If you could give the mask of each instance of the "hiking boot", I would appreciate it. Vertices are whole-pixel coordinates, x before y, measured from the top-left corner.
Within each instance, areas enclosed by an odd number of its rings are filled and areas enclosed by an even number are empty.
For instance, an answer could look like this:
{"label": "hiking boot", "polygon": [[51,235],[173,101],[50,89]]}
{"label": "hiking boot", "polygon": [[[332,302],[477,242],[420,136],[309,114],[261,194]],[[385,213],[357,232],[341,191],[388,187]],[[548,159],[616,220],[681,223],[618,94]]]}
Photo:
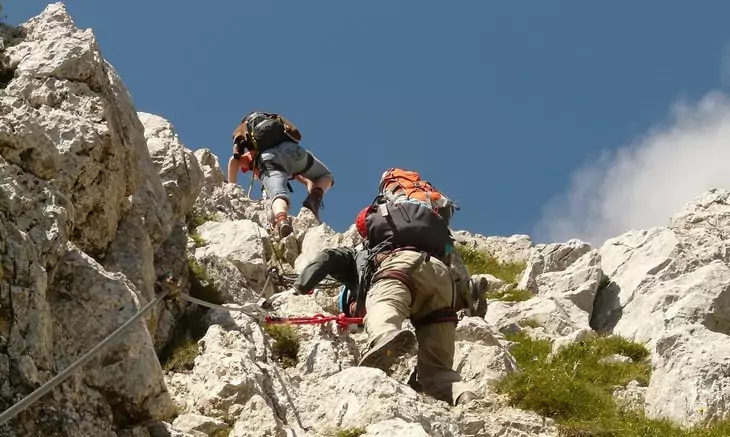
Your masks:
{"label": "hiking boot", "polygon": [[409,330],[395,330],[386,334],[361,357],[357,366],[377,368],[386,372],[388,371],[396,359],[411,351],[416,346],[416,337],[414,333]]}
{"label": "hiking boot", "polygon": [[457,397],[456,402],[455,400],[455,405],[464,405],[474,400],[480,398],[476,394],[470,391],[465,391]]}
{"label": "hiking boot", "polygon": [[289,235],[293,232],[293,227],[290,219],[289,218],[287,213],[278,213],[275,219],[276,225],[278,232],[280,238],[283,238]]}
{"label": "hiking boot", "polygon": [[312,191],[303,202],[302,205],[305,208],[309,209],[314,215],[317,220],[320,221],[319,214],[319,209],[324,209],[323,198],[324,193],[322,189],[317,187],[312,189]]}

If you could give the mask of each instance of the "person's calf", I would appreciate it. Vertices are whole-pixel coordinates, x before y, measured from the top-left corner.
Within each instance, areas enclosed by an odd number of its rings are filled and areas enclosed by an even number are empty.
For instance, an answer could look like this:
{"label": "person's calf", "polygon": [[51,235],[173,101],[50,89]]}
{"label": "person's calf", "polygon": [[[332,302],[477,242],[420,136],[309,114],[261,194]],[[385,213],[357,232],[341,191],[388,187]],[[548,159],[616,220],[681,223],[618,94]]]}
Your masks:
{"label": "person's calf", "polygon": [[271,204],[272,211],[275,215],[277,214],[284,213],[288,213],[288,207],[289,207],[287,199],[282,197],[276,197],[272,202],[272,206]]}

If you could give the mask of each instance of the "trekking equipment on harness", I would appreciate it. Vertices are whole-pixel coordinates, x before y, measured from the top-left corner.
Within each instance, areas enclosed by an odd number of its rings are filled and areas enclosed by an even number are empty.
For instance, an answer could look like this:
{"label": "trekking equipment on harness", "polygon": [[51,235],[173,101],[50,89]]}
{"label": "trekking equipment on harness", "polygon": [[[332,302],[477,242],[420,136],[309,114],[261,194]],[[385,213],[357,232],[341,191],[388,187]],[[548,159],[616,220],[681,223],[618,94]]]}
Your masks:
{"label": "trekking equipment on harness", "polygon": [[348,315],[346,312],[349,306],[349,289],[344,285],[341,286],[338,296],[338,309],[340,313],[344,313]]}
{"label": "trekking equipment on harness", "polygon": [[301,134],[295,126],[281,115],[273,113],[255,111],[244,116],[239,125],[234,131],[233,136],[233,140],[238,153],[233,155],[237,160],[247,149],[252,151],[261,152],[278,145],[286,141],[292,141],[298,143],[301,141]]}
{"label": "trekking equipment on harness", "polygon": [[456,289],[456,300],[455,309],[460,310],[464,310],[464,315],[472,317],[479,317],[483,318],[486,314],[488,302],[486,294],[488,290],[488,280],[483,277],[478,279],[470,278],[468,281],[455,283]]}
{"label": "trekking equipment on harness", "polygon": [[365,313],[363,308],[358,314],[357,307],[357,298],[354,292],[353,292],[344,285],[343,284],[338,295],[338,308],[339,312],[343,314],[347,317],[364,317]]}
{"label": "trekking equipment on harness", "polygon": [[379,189],[379,193],[385,199],[389,201],[397,202],[403,199],[414,200],[422,202],[435,211],[445,220],[448,226],[454,210],[459,210],[459,206],[432,185],[429,181],[423,180],[418,172],[399,168],[390,168],[381,175]]}

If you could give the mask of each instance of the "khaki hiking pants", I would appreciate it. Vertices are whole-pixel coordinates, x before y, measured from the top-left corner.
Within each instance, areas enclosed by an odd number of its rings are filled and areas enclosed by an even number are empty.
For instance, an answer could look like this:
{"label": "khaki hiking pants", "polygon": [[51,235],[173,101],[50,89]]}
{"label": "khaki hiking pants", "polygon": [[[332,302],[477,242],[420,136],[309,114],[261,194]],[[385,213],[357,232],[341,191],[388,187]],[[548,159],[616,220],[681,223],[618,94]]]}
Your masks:
{"label": "khaki hiking pants", "polygon": [[[454,288],[452,278],[448,267],[436,258],[432,257],[415,270],[411,276],[415,285],[414,296],[400,280],[388,278],[377,281],[367,293],[366,304],[365,328],[368,335],[369,344],[374,344],[385,334],[393,330],[400,330],[405,319],[411,317],[418,319],[437,309],[452,307],[454,300]],[[423,325],[416,329],[418,348],[417,360],[418,380],[426,394],[454,405],[459,395],[466,391],[477,392],[469,384],[462,382],[459,373],[453,370],[453,362],[455,350],[455,324],[452,322]],[[398,251],[388,257],[381,263],[379,270],[394,269],[405,271],[413,265],[421,255],[418,251]]]}

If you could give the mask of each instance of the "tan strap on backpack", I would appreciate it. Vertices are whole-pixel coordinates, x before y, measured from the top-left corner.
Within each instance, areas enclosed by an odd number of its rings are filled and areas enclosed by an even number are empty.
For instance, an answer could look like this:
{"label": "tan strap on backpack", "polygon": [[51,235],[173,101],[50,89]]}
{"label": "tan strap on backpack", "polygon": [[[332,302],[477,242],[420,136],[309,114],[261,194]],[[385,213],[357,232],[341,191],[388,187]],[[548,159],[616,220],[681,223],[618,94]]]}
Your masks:
{"label": "tan strap on backpack", "polygon": [[284,117],[278,114],[272,114],[280,120],[285,126],[285,131],[288,136],[294,141],[298,143],[301,142],[302,136],[300,132],[296,126]]}

